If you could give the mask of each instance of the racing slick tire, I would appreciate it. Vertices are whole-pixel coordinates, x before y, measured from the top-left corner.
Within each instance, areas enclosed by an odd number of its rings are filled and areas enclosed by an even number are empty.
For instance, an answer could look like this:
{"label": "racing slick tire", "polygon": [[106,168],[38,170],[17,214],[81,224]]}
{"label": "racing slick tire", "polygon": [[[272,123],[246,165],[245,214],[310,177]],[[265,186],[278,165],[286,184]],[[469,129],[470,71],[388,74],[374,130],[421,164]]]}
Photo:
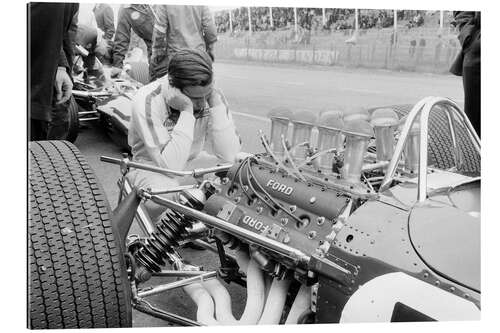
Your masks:
{"label": "racing slick tire", "polygon": [[132,67],[131,68],[128,72],[131,78],[143,84],[144,85],[148,84],[150,81],[149,65],[145,62],[131,62],[128,64]]}
{"label": "racing slick tire", "polygon": [[109,205],[102,189],[92,170],[76,147],[67,141],[44,141],[29,143],[30,167],[29,182],[28,255],[29,260],[28,287],[29,303],[28,324],[31,329],[125,327],[131,327],[131,295],[124,258],[111,223],[111,215]]}
{"label": "racing slick tire", "polygon": [[66,137],[66,140],[73,143],[75,142],[78,136],[79,132],[80,125],[79,120],[79,106],[76,101],[74,97],[73,96],[70,98],[70,102],[68,108],[68,123],[69,121],[68,133]]}
{"label": "racing slick tire", "polygon": [[[428,143],[429,151],[429,165],[433,165],[440,169],[448,169],[455,166],[455,162],[451,148],[453,145],[451,136],[448,127],[448,120],[445,113],[438,109],[430,113],[429,122],[429,139]],[[458,172],[469,176],[479,176],[481,172],[481,157],[476,151],[472,141],[466,132],[465,127],[457,124],[456,133],[457,143],[462,154],[463,158],[463,165],[459,168]],[[407,115],[411,110],[414,105],[396,105],[390,106],[398,115],[401,118]]]}

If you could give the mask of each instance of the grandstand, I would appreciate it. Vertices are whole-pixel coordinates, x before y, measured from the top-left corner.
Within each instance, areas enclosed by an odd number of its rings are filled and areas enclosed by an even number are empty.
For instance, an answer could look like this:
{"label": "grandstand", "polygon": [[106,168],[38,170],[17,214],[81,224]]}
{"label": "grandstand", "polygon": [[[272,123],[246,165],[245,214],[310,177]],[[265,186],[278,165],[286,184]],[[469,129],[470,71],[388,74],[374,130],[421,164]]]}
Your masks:
{"label": "grandstand", "polygon": [[214,17],[219,36],[216,52],[218,58],[252,60],[262,62],[284,62],[320,65],[333,65],[442,73],[447,73],[450,65],[459,49],[455,29],[452,25],[452,11],[396,10],[312,8],[262,7],[239,7],[214,11]]}

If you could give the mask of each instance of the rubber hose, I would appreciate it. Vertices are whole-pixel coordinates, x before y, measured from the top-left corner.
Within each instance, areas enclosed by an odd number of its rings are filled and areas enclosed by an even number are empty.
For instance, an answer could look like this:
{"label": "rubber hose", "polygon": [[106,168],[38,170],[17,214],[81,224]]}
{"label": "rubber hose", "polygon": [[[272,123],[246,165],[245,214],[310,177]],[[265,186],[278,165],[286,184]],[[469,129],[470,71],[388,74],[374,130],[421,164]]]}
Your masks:
{"label": "rubber hose", "polygon": [[297,324],[298,320],[301,315],[305,311],[310,309],[311,299],[311,290],[308,286],[302,285],[299,290],[293,303],[289,313],[286,320],[285,324]]}
{"label": "rubber hose", "polygon": [[191,298],[197,306],[197,313],[196,315],[197,321],[205,325],[219,325],[219,323],[214,317],[214,303],[210,295],[200,283],[193,283],[182,288]]}
{"label": "rubber hose", "polygon": [[291,281],[287,279],[282,280],[274,279],[271,286],[263,312],[263,314],[258,324],[261,325],[274,325],[279,324],[282,314],[286,299],[288,289],[290,285]]}

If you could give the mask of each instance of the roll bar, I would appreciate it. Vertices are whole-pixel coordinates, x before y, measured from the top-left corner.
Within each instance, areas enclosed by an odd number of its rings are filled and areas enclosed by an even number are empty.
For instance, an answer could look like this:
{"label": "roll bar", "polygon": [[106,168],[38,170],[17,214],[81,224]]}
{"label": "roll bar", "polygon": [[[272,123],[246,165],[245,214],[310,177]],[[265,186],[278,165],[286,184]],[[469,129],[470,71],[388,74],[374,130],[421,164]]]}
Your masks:
{"label": "roll bar", "polygon": [[396,145],[394,154],[389,164],[384,178],[380,187],[380,192],[387,190],[392,182],[400,159],[410,131],[418,116],[420,123],[419,167],[418,184],[418,193],[417,200],[421,203],[425,201],[427,197],[427,170],[428,122],[430,114],[434,107],[438,106],[443,107],[446,113],[453,146],[454,159],[457,165],[460,165],[461,159],[456,138],[456,120],[452,117],[452,113],[463,123],[467,133],[470,137],[476,151],[480,154],[481,147],[479,138],[472,125],[464,112],[455,102],[448,98],[431,96],[420,100],[411,110],[403,127],[398,141]]}

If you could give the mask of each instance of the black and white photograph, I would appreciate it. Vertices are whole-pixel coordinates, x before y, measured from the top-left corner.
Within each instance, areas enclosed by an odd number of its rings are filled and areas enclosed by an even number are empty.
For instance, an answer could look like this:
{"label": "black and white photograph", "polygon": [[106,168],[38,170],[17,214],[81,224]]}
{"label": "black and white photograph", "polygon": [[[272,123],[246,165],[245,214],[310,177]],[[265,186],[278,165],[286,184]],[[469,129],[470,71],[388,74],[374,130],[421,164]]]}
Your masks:
{"label": "black and white photograph", "polygon": [[26,187],[20,187],[27,200],[25,230],[18,238],[26,240],[26,274],[26,329],[128,328],[198,326],[300,325],[332,324],[324,329],[341,329],[349,323],[361,323],[363,332],[376,323],[473,322],[482,321],[482,256],[495,257],[481,249],[483,227],[497,218],[482,219],[481,124],[486,120],[481,104],[481,17],[484,13],[480,4],[431,6],[408,0],[390,8],[373,1],[369,6],[343,1],[285,1],[211,2],[202,0],[141,3],[26,2],[26,146]]}

